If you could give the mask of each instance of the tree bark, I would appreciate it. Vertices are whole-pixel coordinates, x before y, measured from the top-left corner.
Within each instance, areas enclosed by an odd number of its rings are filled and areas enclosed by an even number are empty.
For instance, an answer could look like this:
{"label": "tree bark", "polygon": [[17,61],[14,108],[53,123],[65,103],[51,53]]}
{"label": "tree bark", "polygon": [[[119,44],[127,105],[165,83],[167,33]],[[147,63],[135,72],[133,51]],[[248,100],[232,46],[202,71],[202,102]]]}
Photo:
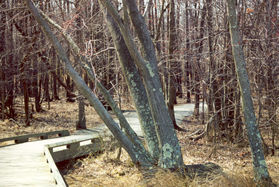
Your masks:
{"label": "tree bark", "polygon": [[187,56],[190,50],[190,42],[189,37],[190,39],[189,25],[190,19],[188,7],[188,2],[185,2],[185,24],[186,38],[186,45],[185,43],[187,53],[184,58],[186,62],[185,61],[185,66],[182,68],[186,69],[184,70],[185,74],[184,76],[186,76],[185,78],[186,90],[187,88],[186,95],[186,101],[187,103],[191,103],[191,88],[190,79],[191,69],[189,60]]}
{"label": "tree bark", "polygon": [[175,118],[174,109],[174,105],[177,104],[176,98],[177,94],[177,87],[179,87],[179,84],[177,80],[178,70],[178,64],[177,59],[175,56],[175,52],[177,48],[177,32],[175,20],[175,4],[174,0],[170,0],[170,5],[169,20],[170,18],[169,25],[169,44],[168,53],[169,57],[168,62],[168,94],[167,105],[169,113],[173,123],[174,129],[178,130],[179,131],[185,131],[187,130],[183,129],[177,125]]}
{"label": "tree bark", "polygon": [[[0,56],[1,60],[0,76],[0,91],[1,109],[1,118],[4,122],[5,116],[5,96],[6,98],[5,89],[5,69],[4,69],[6,66],[5,62],[6,57],[4,55],[6,48],[6,15],[5,11],[2,11],[0,14],[0,39],[1,37],[0,44]],[[1,1],[0,6],[2,9],[6,8],[6,3],[5,1]]]}
{"label": "tree bark", "polygon": [[266,8],[267,14],[266,23],[267,35],[265,39],[266,43],[266,50],[267,48],[266,55],[267,71],[267,88],[266,92],[267,92],[268,113],[270,124],[272,131],[272,153],[274,156],[276,148],[275,143],[275,137],[277,133],[277,116],[276,111],[278,104],[278,91],[278,85],[275,83],[278,82],[278,76],[275,75],[276,64],[278,63],[276,56],[276,52],[272,51],[274,50],[273,44],[274,46],[273,38],[276,38],[276,28],[274,25],[274,21],[272,20],[277,20],[277,4],[278,4],[277,0],[271,0],[273,1],[268,1],[266,4]]}
{"label": "tree bark", "polygon": [[133,24],[138,37],[142,47],[142,51],[143,56],[139,53],[133,40],[129,32],[125,26],[122,22],[120,17],[117,12],[109,1],[105,0],[100,0],[102,4],[106,7],[109,12],[118,25],[123,36],[125,42],[131,55],[139,69],[143,77],[144,82],[147,93],[149,103],[156,128],[159,140],[159,145],[161,149],[160,159],[159,162],[159,166],[163,168],[179,168],[183,165],[183,161],[181,152],[178,140],[174,130],[172,122],[165,104],[161,84],[159,77],[154,45],[153,44],[143,17],[139,12],[137,8],[135,0],[126,0],[130,18]]}
{"label": "tree bark", "polygon": [[122,36],[118,27],[115,22],[110,15],[106,12],[106,17],[111,34],[114,41],[114,45],[115,45],[122,69],[132,97],[138,114],[142,130],[144,134],[145,140],[147,143],[149,151],[151,155],[154,159],[158,161],[159,157],[159,153],[158,140],[153,121],[151,111],[149,106],[146,92],[139,73],[129,52]]}
{"label": "tree bark", "polygon": [[86,129],[86,121],[85,108],[84,99],[81,95],[79,99],[78,97],[78,120],[76,126],[77,131],[79,129]]}
{"label": "tree bark", "polygon": [[57,59],[58,61],[55,50],[56,49],[52,48],[52,69],[51,74],[52,72],[53,85],[52,90],[53,94],[52,92],[53,96],[53,100],[59,100],[59,96],[58,91],[59,88],[57,82],[57,68],[58,70],[57,65]]}
{"label": "tree bark", "polygon": [[[148,61],[138,66],[141,71],[141,65],[143,68],[143,77],[145,85],[147,92],[148,98],[152,113],[153,119],[155,123],[161,149],[161,154],[159,162],[159,166],[163,168],[180,168],[183,164],[183,160],[178,140],[175,131],[174,132],[172,121],[169,115],[168,111],[164,102],[164,98],[158,72],[157,61],[155,53],[155,49],[151,38],[143,18],[139,13],[136,6],[136,2],[133,0],[126,0],[127,4],[130,18],[131,19],[140,42],[142,47],[143,58]],[[126,45],[127,43],[125,39]]]}
{"label": "tree bark", "polygon": [[218,89],[218,85],[222,85],[217,80],[217,74],[218,76],[220,71],[216,62],[214,59],[213,52],[213,34],[214,30],[213,25],[213,5],[212,0],[207,0],[205,6],[206,6],[207,14],[207,20],[208,40],[209,60],[209,85],[208,110],[209,118],[213,116],[214,116],[213,124],[208,124],[214,129],[215,133],[220,128],[222,118],[221,97],[221,88]]}
{"label": "tree bark", "polygon": [[14,24],[12,23],[10,23],[9,28],[9,35],[5,37],[7,37],[7,41],[10,41],[6,44],[9,51],[9,53],[7,61],[9,62],[8,69],[7,78],[6,80],[8,81],[7,90],[7,94],[6,105],[8,109],[9,107],[9,118],[13,118],[15,117],[14,102],[14,92],[15,86],[14,79],[16,71],[16,63],[14,49],[15,48],[14,41],[14,35],[12,34],[14,29],[12,25]]}
{"label": "tree bark", "polygon": [[[79,46],[82,51],[84,49],[83,44],[83,34],[81,29],[82,27],[81,23],[82,21],[81,15],[82,16],[81,12],[80,1],[76,1],[75,4],[75,9],[77,10],[77,14],[79,15],[75,21],[76,21],[77,29],[75,34],[77,43]],[[81,95],[78,99],[78,120],[76,125],[76,129],[86,129],[86,121],[85,106],[84,99]],[[80,57],[76,57],[75,59],[77,62],[75,63],[78,63],[79,59],[78,58]],[[80,75],[82,75],[82,70],[80,67]]]}
{"label": "tree bark", "polygon": [[31,82],[32,86],[32,95],[35,99],[35,108],[36,112],[40,112],[41,110],[40,99],[38,91],[38,63],[37,56],[34,56],[32,60],[32,64],[33,68],[32,79],[31,78],[32,84]]}
{"label": "tree bark", "polygon": [[[194,74],[195,86],[194,84],[195,99],[194,114],[197,120],[199,117],[200,111],[199,113],[200,106],[201,84],[200,86],[201,76],[201,63],[200,65],[201,56],[198,55],[196,58],[196,63],[194,66]],[[206,12],[205,5],[202,10],[200,25],[200,29],[199,34],[195,39],[200,41],[196,41],[195,47],[198,52],[198,54],[201,54],[203,51],[203,47],[204,47],[202,39],[204,37],[205,29],[204,25],[205,23],[206,16]],[[196,26],[198,29],[198,12],[197,15],[195,17],[197,23]]]}
{"label": "tree bark", "polygon": [[256,123],[256,119],[253,106],[253,102],[251,97],[250,86],[249,80],[246,68],[246,64],[243,51],[241,44],[240,34],[238,28],[236,12],[236,0],[227,0],[228,10],[229,25],[230,31],[233,54],[237,75],[238,81],[239,86],[240,86],[242,102],[242,110],[244,114],[245,122],[246,127],[249,141],[252,154],[255,180],[261,183],[267,182],[271,182],[271,178],[270,178],[268,170],[264,157],[263,149],[263,145],[260,134],[259,129]]}
{"label": "tree bark", "polygon": [[29,97],[28,86],[27,71],[26,73],[27,68],[26,67],[27,65],[30,61],[29,54],[27,54],[22,60],[20,68],[20,71],[22,75],[22,82],[24,98],[24,102],[25,118],[25,124],[26,126],[30,126],[30,121],[29,104]]}
{"label": "tree bark", "polygon": [[176,34],[175,15],[175,5],[174,0],[171,0],[170,3],[170,7],[169,20],[170,18],[169,25],[169,49],[168,53],[169,57],[168,64],[168,98],[167,102],[168,110],[174,126],[175,127],[177,126],[174,113],[174,106],[176,99],[176,84],[175,75],[177,67],[177,65],[174,57],[174,53],[176,49]]}

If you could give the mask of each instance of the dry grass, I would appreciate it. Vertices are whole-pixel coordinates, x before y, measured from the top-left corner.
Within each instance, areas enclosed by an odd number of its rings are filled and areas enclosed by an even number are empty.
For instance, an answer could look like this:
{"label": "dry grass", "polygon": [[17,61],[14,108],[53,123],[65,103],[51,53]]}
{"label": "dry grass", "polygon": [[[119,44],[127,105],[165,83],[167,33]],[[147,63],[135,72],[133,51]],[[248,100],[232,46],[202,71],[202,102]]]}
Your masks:
{"label": "dry grass", "polygon": [[[60,100],[50,103],[50,109],[48,110],[47,103],[43,103],[42,106],[43,111],[39,113],[35,113],[32,115],[33,117],[31,120],[31,125],[27,127],[25,125],[25,121],[24,112],[22,111],[22,107],[18,107],[24,102],[18,99],[16,107],[18,115],[16,121],[11,119],[3,121],[0,121],[0,138],[8,137],[18,135],[33,133],[45,132],[57,130],[68,130],[71,132],[75,131],[75,126],[78,119],[78,103],[71,103],[64,100]],[[92,128],[102,123],[102,122],[92,107],[86,106],[85,108],[87,124],[88,128]]]}
{"label": "dry grass", "polygon": [[[206,139],[202,139],[198,141],[190,141],[187,137],[187,135],[202,127],[202,125],[190,118],[186,119],[193,122],[182,124],[182,127],[190,130],[190,132],[184,133],[178,133],[179,140],[181,144],[182,151],[185,164],[193,164],[211,162],[218,164],[224,169],[225,175],[220,176],[216,176],[212,179],[196,178],[193,181],[187,178],[183,178],[175,173],[159,170],[155,173],[149,174],[134,167],[130,159],[125,151],[121,155],[120,161],[116,159],[117,155],[117,150],[111,151],[111,149],[107,148],[104,154],[94,157],[92,156],[78,161],[79,164],[73,167],[65,173],[65,177],[70,186],[114,186],[118,187],[125,186],[162,186],[166,187],[203,186],[210,186],[221,187],[225,186],[232,187],[252,187],[256,186],[253,180],[253,172],[251,156],[247,140],[241,144],[221,143],[215,145],[211,142],[206,141]],[[268,156],[266,159],[273,182],[279,184],[279,157],[277,152],[277,155],[272,157]],[[214,154],[211,152],[215,150]]]}
{"label": "dry grass", "polygon": [[225,176],[217,176],[213,179],[195,178],[193,181],[188,178],[183,178],[177,174],[169,171],[159,170],[155,173],[148,173],[144,171],[140,171],[135,167],[133,165],[126,152],[123,153],[120,161],[116,159],[117,151],[109,151],[106,153],[95,157],[91,156],[77,161],[72,164],[71,169],[65,170],[65,178],[69,185],[75,187],[81,186],[85,187],[94,186],[105,186],[124,187],[128,186],[135,187],[147,187],[151,186],[160,187],[183,187],[187,186],[191,187],[200,186],[204,187],[209,186],[221,187],[225,186],[252,187],[256,186],[253,181],[252,177],[252,173],[250,174],[241,173],[236,175],[236,171],[227,171]]}
{"label": "dry grass", "polygon": [[[107,147],[105,153],[97,156],[92,156],[79,160],[70,166],[66,171],[64,170],[65,177],[70,186],[113,186],[117,187],[126,186],[162,186],[166,187],[203,186],[212,186],[219,187],[223,186],[242,187],[252,187],[256,186],[253,180],[253,173],[251,157],[248,144],[244,140],[244,143],[235,145],[230,143],[217,144],[215,147],[216,152],[209,157],[212,152],[214,144],[203,139],[195,142],[188,140],[187,135],[199,128],[203,126],[194,121],[190,123],[184,124],[184,128],[191,130],[187,133],[177,133],[181,144],[185,164],[193,164],[209,162],[213,162],[219,165],[224,169],[225,175],[220,176],[216,176],[212,179],[196,178],[193,181],[187,178],[183,178],[175,173],[159,170],[155,173],[148,173],[144,171],[140,171],[135,167],[133,165],[127,153],[123,150],[120,160],[116,160],[118,149],[112,151],[110,146]],[[277,155],[272,157],[268,156],[266,159],[272,179],[275,183],[279,184],[279,157]]]}
{"label": "dry grass", "polygon": [[[225,186],[237,186],[241,187],[251,186],[255,186],[252,178],[253,174],[251,157],[247,140],[241,144],[221,143],[214,144],[204,139],[196,141],[190,141],[186,136],[203,126],[199,123],[190,117],[186,120],[191,121],[180,125],[190,131],[186,133],[178,133],[178,137],[181,144],[182,151],[185,164],[193,164],[211,162],[218,164],[224,169],[226,175],[216,177],[212,179],[205,179],[197,178],[191,181],[187,178],[183,178],[175,173],[159,170],[155,173],[148,173],[144,171],[139,171],[132,163],[127,153],[123,150],[120,160],[116,160],[118,149],[112,149],[111,145],[109,142],[104,153],[96,156],[92,155],[88,157],[61,163],[59,165],[69,186],[112,186],[116,187],[125,186],[138,186],[142,187],[153,186],[175,187],[194,186],[214,186],[218,187]],[[44,112],[40,113],[35,113],[30,127],[24,127],[24,116],[19,116],[17,121],[9,120],[0,123],[0,138],[23,134],[38,132],[45,132],[55,130],[69,129],[72,133],[75,129],[78,113],[78,103],[68,103],[61,99],[60,101],[52,102],[50,106],[50,110],[47,110],[47,105],[43,105]],[[279,157],[278,152],[274,157],[268,156],[266,159],[272,179],[275,183],[279,184]],[[93,128],[102,122],[92,107],[86,107],[86,118],[88,127]],[[264,134],[268,144],[270,144],[268,134]],[[269,132],[263,130],[262,132]]]}

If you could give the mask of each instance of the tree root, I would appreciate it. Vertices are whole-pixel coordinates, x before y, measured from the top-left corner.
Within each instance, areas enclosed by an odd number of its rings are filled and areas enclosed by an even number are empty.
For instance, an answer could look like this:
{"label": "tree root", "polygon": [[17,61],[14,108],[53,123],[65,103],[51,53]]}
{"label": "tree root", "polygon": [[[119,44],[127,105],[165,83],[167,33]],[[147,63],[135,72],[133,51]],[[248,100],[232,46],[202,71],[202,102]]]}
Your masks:
{"label": "tree root", "polygon": [[210,162],[207,163],[203,164],[201,164],[185,165],[184,168],[184,175],[190,177],[188,178],[193,179],[197,177],[206,178],[211,178],[217,175],[223,175],[223,169],[218,165],[214,163]]}
{"label": "tree root", "polygon": [[156,167],[148,168],[140,168],[141,172],[142,172],[145,179],[147,180],[151,179],[155,176],[157,172],[161,170],[161,171],[172,172],[176,173],[183,178],[188,178],[191,180],[193,180],[198,177],[201,178],[208,179],[212,179],[219,175],[225,175],[222,168],[218,165],[214,163],[210,162],[206,162],[208,163],[200,164],[185,165],[181,168],[165,169]]}

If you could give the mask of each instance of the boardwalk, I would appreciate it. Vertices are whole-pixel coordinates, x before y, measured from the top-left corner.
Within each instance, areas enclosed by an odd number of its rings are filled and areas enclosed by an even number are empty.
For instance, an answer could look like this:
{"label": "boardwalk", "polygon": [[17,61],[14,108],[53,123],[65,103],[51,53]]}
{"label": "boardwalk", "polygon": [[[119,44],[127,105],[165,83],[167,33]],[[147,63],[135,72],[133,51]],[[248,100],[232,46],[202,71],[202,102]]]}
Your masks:
{"label": "boardwalk", "polygon": [[56,138],[18,144],[2,147],[0,149],[0,187],[19,186],[37,186],[39,187],[44,186],[48,187],[55,186],[66,186],[66,184],[56,167],[55,162],[61,161],[89,154],[89,153],[98,151],[102,149],[99,135],[96,133],[89,133],[91,134],[74,135]]}
{"label": "boardwalk", "polygon": [[20,144],[12,146],[8,146],[0,149],[0,168],[1,166],[0,175],[0,186],[6,187],[11,186],[51,186],[56,186],[55,181],[45,157],[44,156],[43,146],[39,143],[35,142],[27,142],[29,143]]}
{"label": "boardwalk", "polygon": [[[0,147],[0,187],[29,186],[47,187],[56,186],[67,186],[63,178],[56,167],[55,162],[57,162],[85,155],[102,149],[102,142],[101,137],[111,134],[105,126],[100,126],[100,127],[90,130],[76,132],[74,135],[66,136],[68,135],[67,131],[60,132],[60,131],[48,133],[44,133],[32,135],[13,137],[12,138],[0,139],[0,142],[7,141],[14,141],[21,144],[8,145],[4,147]],[[175,115],[179,125],[184,117],[192,114],[193,108],[193,104],[181,105],[175,107]],[[132,127],[138,135],[142,135],[139,125],[139,121],[134,111],[124,113]],[[27,142],[32,137],[43,139],[39,141]],[[53,135],[64,136],[51,139],[47,139],[49,135]]]}

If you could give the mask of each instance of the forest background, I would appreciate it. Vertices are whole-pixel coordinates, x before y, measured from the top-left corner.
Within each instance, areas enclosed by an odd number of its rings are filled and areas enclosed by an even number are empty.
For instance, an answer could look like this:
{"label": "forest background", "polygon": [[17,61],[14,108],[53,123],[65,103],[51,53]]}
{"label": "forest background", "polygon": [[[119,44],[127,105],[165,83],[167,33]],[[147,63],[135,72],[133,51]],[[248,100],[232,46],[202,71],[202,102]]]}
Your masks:
{"label": "forest background", "polygon": [[[229,30],[226,3],[222,1],[213,1],[209,0],[199,1],[159,1],[153,0],[148,2],[138,1],[138,8],[144,16],[147,26],[156,49],[160,74],[165,100],[169,101],[171,93],[175,89],[175,98],[174,103],[181,100],[187,103],[195,102],[194,118],[204,124],[204,131],[190,137],[196,141],[203,137],[214,142],[230,142],[236,144],[242,142],[245,137],[244,121],[241,110],[240,90],[238,85],[232,52]],[[0,46],[1,62],[0,74],[1,120],[7,119],[21,125],[23,121],[27,127],[36,122],[36,114],[42,112],[47,109],[51,110],[51,104],[66,97],[67,102],[78,102],[77,109],[80,115],[77,123],[77,127],[84,123],[84,100],[77,90],[75,85],[60,63],[60,59],[52,46],[44,36],[36,22],[28,10],[23,1],[6,0],[1,2],[0,28],[1,40]],[[266,154],[275,155],[278,148],[278,77],[279,73],[278,58],[278,31],[279,27],[278,14],[278,4],[276,0],[266,2],[253,0],[247,1],[239,0],[237,4],[237,16],[249,78],[259,128],[264,129],[266,134],[264,138]],[[105,23],[106,22],[98,2],[93,0],[61,1],[33,1],[41,10],[63,28],[55,33],[65,32],[71,36],[79,46],[81,53],[89,59],[97,79],[104,85],[120,106],[127,106],[130,100],[129,92],[122,73],[111,37]],[[87,73],[80,67],[67,42],[60,40],[72,62],[76,62],[73,66],[77,69],[91,89],[103,100],[95,87],[96,82],[90,81]],[[115,5],[125,21],[129,24],[122,4],[115,0]],[[200,102],[208,105],[207,110],[199,110]],[[104,101],[104,105],[109,109],[108,104]],[[47,107],[43,107],[47,102]]]}

